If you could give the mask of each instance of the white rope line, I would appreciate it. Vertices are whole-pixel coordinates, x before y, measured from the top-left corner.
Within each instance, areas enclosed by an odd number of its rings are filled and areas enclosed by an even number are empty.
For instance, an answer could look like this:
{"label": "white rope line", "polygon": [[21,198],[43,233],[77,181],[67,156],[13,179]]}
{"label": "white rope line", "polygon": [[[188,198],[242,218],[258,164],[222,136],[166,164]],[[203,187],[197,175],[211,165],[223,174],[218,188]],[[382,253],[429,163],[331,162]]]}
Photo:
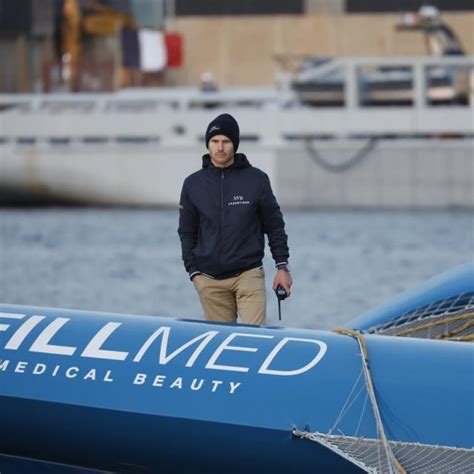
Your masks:
{"label": "white rope line", "polygon": [[358,331],[346,329],[335,329],[334,331],[340,334],[347,335],[356,338],[362,355],[362,365],[363,369],[368,393],[370,398],[373,411],[376,422],[377,431],[384,447],[390,474],[394,474],[393,467],[400,473],[407,474],[396,458],[388,442],[381,417],[370,372],[368,361],[368,354],[364,336]]}
{"label": "white rope line", "polygon": [[367,402],[369,398],[368,394],[366,394],[363,407],[361,414],[359,418],[359,420],[355,433],[356,437],[357,436],[361,425],[362,424],[363,416],[364,415],[367,404]]}
{"label": "white rope line", "polygon": [[363,370],[362,368],[355,382],[340,412],[333,425],[329,431],[329,434],[333,434],[332,433],[343,418],[350,408],[355,402],[361,393],[364,389],[364,386],[360,388],[356,396],[352,398],[352,394],[353,394],[363,374]]}

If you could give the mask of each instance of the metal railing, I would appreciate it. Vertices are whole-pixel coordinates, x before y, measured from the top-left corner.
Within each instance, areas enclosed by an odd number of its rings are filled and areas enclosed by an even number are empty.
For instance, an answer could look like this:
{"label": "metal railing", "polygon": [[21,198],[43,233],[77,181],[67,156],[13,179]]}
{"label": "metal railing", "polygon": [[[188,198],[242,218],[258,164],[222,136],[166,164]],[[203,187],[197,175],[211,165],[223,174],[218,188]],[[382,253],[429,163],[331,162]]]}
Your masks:
{"label": "metal railing", "polygon": [[[258,142],[278,144],[289,140],[315,138],[386,136],[438,136],[442,134],[453,134],[472,137],[474,133],[474,103],[473,98],[474,56],[441,58],[425,57],[337,59],[312,72],[314,81],[338,70],[341,75],[342,104],[337,107],[311,106],[304,103],[294,87],[256,87],[227,88],[211,92],[204,92],[196,88],[170,88],[130,90],[101,94],[80,93],[30,94],[0,94],[0,142],[14,141],[28,143],[60,137],[65,144],[77,140],[94,143],[94,138],[101,137],[101,142],[113,141],[123,137],[155,143],[195,143],[201,141],[205,124],[216,115],[225,111],[234,114],[241,124],[242,137]],[[409,78],[413,100],[409,105],[395,103],[386,107],[373,107],[364,100],[368,79],[380,77],[380,71],[398,71]],[[468,71],[467,101],[463,106],[457,103],[432,106],[429,101],[430,75],[437,67],[449,71]],[[367,70],[374,70],[371,77]]]}

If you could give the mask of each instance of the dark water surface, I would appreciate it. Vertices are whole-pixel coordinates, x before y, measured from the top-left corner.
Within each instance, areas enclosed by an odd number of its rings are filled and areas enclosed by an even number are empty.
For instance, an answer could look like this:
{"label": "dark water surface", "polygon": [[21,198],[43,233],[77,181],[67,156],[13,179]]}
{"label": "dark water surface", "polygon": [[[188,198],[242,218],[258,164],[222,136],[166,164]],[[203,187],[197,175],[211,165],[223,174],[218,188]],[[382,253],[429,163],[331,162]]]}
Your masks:
{"label": "dark water surface", "polygon": [[[42,208],[36,209],[0,209],[0,302],[7,303],[178,317],[202,318],[202,312],[193,288],[182,266],[177,228],[177,211],[146,209]],[[474,258],[474,222],[472,213],[316,212],[285,212],[289,237],[294,288],[293,296],[283,303],[283,325],[310,328],[328,328],[337,326],[423,280]],[[277,305],[270,285],[274,275],[273,263],[267,251],[265,266],[267,276],[268,324],[278,324]]]}

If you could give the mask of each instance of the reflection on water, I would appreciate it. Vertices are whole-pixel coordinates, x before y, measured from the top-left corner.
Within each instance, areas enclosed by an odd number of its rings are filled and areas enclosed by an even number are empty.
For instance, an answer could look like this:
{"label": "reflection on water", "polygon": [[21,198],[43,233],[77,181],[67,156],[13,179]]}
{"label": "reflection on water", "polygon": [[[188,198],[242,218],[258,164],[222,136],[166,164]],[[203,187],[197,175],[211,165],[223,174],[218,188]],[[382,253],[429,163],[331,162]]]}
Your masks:
{"label": "reflection on water", "polygon": [[[0,209],[0,302],[7,303],[193,318],[203,318],[200,305],[181,263],[179,240],[177,234],[177,212],[158,210],[52,208],[48,209]],[[294,288],[292,297],[282,303],[283,325],[304,328],[329,328],[339,325],[402,291],[431,276],[474,258],[474,223],[472,213],[304,212],[285,212],[289,238]],[[271,289],[274,270],[271,258],[267,255],[265,259],[268,301],[268,324],[279,324],[275,297]]]}

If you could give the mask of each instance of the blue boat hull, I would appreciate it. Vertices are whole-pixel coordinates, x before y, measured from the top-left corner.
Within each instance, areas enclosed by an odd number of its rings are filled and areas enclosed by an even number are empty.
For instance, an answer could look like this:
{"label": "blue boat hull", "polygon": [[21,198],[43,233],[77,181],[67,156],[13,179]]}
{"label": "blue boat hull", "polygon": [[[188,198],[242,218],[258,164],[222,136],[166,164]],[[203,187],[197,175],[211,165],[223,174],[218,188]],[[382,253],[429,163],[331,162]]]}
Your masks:
{"label": "blue boat hull", "polygon": [[[293,436],[292,430],[330,433],[332,429],[348,436],[377,439],[374,415],[367,401],[367,388],[362,375],[361,354],[354,338],[329,332],[278,328],[224,325],[164,318],[0,305],[0,423],[8,435],[0,437],[0,454],[117,472],[360,472],[359,468],[322,445]],[[397,338],[372,335],[367,337],[370,368],[387,436],[392,441],[470,448],[474,445],[472,402],[474,398],[474,385],[460,382],[472,379],[473,350],[470,344]],[[340,417],[349,400],[350,408]]]}

